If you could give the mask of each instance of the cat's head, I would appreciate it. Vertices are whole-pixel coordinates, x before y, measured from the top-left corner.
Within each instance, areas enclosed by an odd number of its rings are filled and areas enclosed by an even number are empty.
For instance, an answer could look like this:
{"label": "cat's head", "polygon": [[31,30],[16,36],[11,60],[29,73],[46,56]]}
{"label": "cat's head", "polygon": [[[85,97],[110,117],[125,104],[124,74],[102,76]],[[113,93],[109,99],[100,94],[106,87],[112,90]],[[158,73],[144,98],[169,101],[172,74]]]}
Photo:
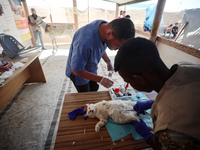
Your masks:
{"label": "cat's head", "polygon": [[86,104],[87,108],[87,111],[86,116],[88,116],[90,118],[95,118],[96,117],[95,114],[95,104]]}

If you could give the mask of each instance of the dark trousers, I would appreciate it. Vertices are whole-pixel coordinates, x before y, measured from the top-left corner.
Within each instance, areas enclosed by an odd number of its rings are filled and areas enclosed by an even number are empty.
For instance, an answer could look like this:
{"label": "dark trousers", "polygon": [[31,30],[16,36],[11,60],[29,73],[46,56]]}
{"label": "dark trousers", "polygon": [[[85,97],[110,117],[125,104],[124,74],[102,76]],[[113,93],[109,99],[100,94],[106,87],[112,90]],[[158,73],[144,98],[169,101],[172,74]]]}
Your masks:
{"label": "dark trousers", "polygon": [[98,82],[93,81],[89,81],[87,84],[79,86],[76,85],[75,76],[73,73],[70,75],[70,78],[72,81],[78,92],[78,93],[83,92],[97,91],[99,88],[99,84],[96,83]]}
{"label": "dark trousers", "polygon": [[172,31],[172,32],[174,36],[174,38],[177,34],[177,33]]}

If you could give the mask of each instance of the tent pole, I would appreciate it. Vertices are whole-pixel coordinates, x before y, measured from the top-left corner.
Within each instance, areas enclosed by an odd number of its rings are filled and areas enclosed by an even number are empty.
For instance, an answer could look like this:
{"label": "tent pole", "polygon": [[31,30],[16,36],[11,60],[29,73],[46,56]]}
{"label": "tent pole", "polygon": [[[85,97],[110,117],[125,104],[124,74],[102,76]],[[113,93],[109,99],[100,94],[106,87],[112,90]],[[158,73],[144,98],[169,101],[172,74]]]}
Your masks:
{"label": "tent pole", "polygon": [[[29,11],[28,13],[28,8],[26,0],[22,0],[23,7],[25,12],[27,21],[28,21]],[[35,48],[36,45],[35,42],[35,38],[33,38],[34,36],[32,29],[33,28],[29,25],[28,24],[30,32],[32,38],[31,39],[32,44]]]}
{"label": "tent pole", "polygon": [[154,19],[152,27],[151,34],[149,39],[155,43],[156,42],[157,34],[160,24],[162,16],[164,9],[164,5],[165,7],[166,0],[158,0],[157,6]]}
{"label": "tent pole", "polygon": [[116,7],[115,18],[118,18],[119,6],[118,2],[117,4],[116,2]]}
{"label": "tent pole", "polygon": [[174,42],[175,42],[184,29],[188,23],[189,22],[186,22],[181,29],[180,32],[179,32],[174,40]]}
{"label": "tent pole", "polygon": [[76,0],[73,0],[73,5],[74,15],[75,29],[77,32],[78,28],[78,15],[77,12],[78,14],[77,9],[77,5]]}

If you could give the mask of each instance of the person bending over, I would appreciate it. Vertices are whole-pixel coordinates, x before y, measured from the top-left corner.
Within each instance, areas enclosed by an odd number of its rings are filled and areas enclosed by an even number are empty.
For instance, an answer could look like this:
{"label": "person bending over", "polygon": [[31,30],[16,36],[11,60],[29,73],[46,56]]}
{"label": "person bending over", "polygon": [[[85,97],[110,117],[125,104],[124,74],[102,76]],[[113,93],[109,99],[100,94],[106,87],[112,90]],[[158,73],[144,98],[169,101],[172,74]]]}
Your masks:
{"label": "person bending over", "polygon": [[186,149],[184,150],[200,149],[200,119],[198,116],[200,112],[199,108],[200,104],[200,65],[187,62],[182,62],[175,64],[169,69],[162,60],[159,55],[156,45],[152,41],[142,38],[131,38],[124,43],[120,48],[115,58],[114,68],[126,82],[130,83],[132,87],[136,89],[136,90],[150,92],[154,89],[158,94],[155,101],[149,100],[150,101],[137,102],[133,109],[140,113],[145,113],[143,112],[151,107],[151,115],[154,126],[154,134],[151,133],[142,119],[141,122],[132,121],[136,130],[146,141],[149,144],[155,149],[172,150],[177,150]]}
{"label": "person bending over", "polygon": [[114,71],[113,65],[112,65],[111,61],[107,55],[106,51],[105,51],[107,47],[112,50],[117,50],[125,40],[135,36],[135,30],[133,22],[129,19],[123,18],[113,20],[109,23],[104,20],[96,20],[90,23],[76,31],[73,38],[68,57],[66,68],[66,76],[70,78],[75,86],[78,92],[82,92],[97,91],[99,87],[99,83],[105,87],[108,88],[112,86],[114,82],[110,78],[97,75],[98,63],[102,57],[107,64],[108,71]]}

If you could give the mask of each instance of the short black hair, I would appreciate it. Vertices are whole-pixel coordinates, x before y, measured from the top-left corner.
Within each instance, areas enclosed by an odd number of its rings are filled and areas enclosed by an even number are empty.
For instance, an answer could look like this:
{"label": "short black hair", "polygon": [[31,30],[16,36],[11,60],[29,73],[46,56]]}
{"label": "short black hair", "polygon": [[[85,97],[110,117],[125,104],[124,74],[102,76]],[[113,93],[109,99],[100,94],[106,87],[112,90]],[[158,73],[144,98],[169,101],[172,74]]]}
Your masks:
{"label": "short black hair", "polygon": [[124,17],[130,19],[130,15],[127,15]]}
{"label": "short black hair", "polygon": [[113,34],[114,36],[117,40],[121,40],[125,39],[126,40],[130,38],[135,37],[135,29],[134,24],[130,19],[124,18],[117,18],[119,19],[115,19],[109,23],[108,24],[108,28],[112,30],[113,30]]}
{"label": "short black hair", "polygon": [[132,38],[124,42],[121,46],[119,50],[116,55],[114,65],[115,71],[119,71],[120,70],[124,71],[128,74],[134,74],[132,73],[139,74],[145,70],[151,70],[155,71],[157,67],[155,66],[159,65],[157,64],[166,66],[165,65],[161,59],[159,55],[159,53],[155,44],[151,41],[144,38],[143,38],[137,37],[139,38]]}

